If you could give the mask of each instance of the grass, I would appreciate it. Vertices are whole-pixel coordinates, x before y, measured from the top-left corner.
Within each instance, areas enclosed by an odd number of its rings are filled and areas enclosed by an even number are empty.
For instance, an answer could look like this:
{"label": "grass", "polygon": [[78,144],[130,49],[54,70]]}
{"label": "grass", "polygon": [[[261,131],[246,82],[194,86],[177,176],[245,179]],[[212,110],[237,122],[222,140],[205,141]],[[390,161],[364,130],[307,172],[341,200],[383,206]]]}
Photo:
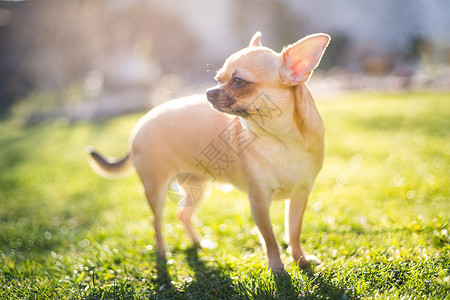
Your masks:
{"label": "grass", "polygon": [[[285,244],[281,243],[283,256],[289,276],[275,277],[267,270],[265,258],[252,220],[246,195],[238,191],[226,192],[217,187],[200,208],[196,226],[206,238],[215,242],[216,248],[197,251],[190,248],[188,238],[175,215],[176,205],[168,200],[164,233],[172,255],[166,262],[157,262],[149,211],[137,175],[123,179],[111,181],[100,178],[89,169],[84,151],[84,145],[92,144],[108,155],[121,155],[126,149],[128,135],[140,115],[133,115],[91,123],[69,124],[61,121],[25,128],[7,120],[0,122],[0,299],[145,299],[297,299],[380,299],[415,298],[448,299],[450,294],[449,183],[450,157],[450,94],[434,93],[374,94],[356,93],[319,101],[318,105],[326,124],[326,161],[317,181],[305,216],[302,240],[307,250],[324,260],[324,266],[304,271],[298,270],[287,253]],[[283,203],[274,202],[271,209],[275,233],[281,242],[283,235]]]}

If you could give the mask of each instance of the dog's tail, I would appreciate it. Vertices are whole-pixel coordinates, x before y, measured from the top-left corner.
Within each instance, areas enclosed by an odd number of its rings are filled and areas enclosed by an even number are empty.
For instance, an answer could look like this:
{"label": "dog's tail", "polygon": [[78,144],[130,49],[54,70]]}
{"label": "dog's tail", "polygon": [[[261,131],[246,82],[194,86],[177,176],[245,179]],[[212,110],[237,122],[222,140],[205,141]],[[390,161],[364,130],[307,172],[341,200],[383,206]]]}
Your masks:
{"label": "dog's tail", "polygon": [[86,147],[86,151],[88,152],[89,156],[89,163],[95,172],[104,177],[109,178],[116,178],[125,176],[131,174],[134,170],[131,152],[128,152],[123,158],[117,159],[102,156],[91,147]]}

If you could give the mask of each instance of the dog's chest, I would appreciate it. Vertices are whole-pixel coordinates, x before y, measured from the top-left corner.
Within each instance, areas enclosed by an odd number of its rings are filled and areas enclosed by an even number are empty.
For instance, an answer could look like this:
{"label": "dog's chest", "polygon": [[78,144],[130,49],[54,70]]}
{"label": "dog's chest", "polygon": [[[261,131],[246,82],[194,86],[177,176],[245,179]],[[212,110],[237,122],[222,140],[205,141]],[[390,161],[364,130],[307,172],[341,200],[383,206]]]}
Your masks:
{"label": "dog's chest", "polygon": [[260,154],[263,159],[268,171],[266,175],[269,186],[271,187],[274,199],[284,199],[292,197],[306,189],[310,189],[321,167],[323,158],[323,148],[319,151],[313,152],[309,151],[305,145],[300,143],[272,143],[260,150]]}

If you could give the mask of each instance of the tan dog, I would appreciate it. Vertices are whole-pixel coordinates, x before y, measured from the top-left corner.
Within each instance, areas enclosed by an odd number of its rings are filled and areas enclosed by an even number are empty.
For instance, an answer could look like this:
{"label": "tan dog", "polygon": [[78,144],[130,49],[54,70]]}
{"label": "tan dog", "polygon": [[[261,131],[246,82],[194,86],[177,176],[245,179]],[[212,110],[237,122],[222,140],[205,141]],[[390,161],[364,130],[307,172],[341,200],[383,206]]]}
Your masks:
{"label": "tan dog", "polygon": [[[153,212],[158,258],[165,258],[165,248],[162,235],[162,212],[169,184],[176,174],[192,174],[200,181],[216,180],[228,182],[249,194],[253,218],[264,240],[269,267],[275,272],[280,272],[283,268],[278,245],[274,235],[269,214],[269,207],[272,200],[290,199],[286,201],[286,235],[293,258],[302,268],[312,263],[321,264],[320,260],[313,256],[306,256],[300,244],[300,236],[303,213],[315,178],[321,168],[324,155],[324,125],[313,100],[305,84],[319,63],[331,37],[325,34],[309,35],[278,53],[261,45],[260,40],[261,35],[258,31],[253,37],[249,46],[230,56],[217,74],[218,85],[207,90],[206,97],[201,95],[170,101],[154,108],[138,122],[131,136],[131,149],[126,157],[118,161],[107,160],[91,149],[92,164],[98,172],[108,175],[117,175],[132,170],[133,164],[142,181],[149,204]],[[202,240],[192,225],[191,219],[195,208],[199,202],[197,196],[180,208],[178,214],[194,244],[199,245]]]}

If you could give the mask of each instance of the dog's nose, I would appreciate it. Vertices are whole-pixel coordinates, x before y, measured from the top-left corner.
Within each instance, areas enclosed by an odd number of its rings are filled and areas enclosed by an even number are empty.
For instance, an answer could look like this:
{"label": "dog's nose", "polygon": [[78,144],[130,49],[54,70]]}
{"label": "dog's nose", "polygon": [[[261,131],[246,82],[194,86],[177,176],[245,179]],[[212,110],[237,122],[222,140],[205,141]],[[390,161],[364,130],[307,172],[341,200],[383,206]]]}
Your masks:
{"label": "dog's nose", "polygon": [[211,88],[207,89],[206,93],[208,101],[215,101],[213,100],[217,97],[218,91],[218,89],[216,88]]}

